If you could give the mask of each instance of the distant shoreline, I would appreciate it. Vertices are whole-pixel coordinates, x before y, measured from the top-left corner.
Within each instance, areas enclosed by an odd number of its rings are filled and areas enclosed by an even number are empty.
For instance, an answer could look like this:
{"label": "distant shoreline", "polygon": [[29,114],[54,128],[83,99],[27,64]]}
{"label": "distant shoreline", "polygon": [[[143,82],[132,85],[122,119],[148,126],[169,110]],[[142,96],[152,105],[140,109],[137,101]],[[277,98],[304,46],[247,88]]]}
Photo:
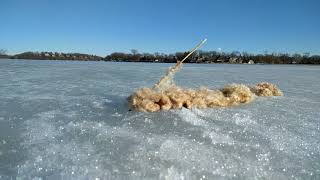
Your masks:
{"label": "distant shoreline", "polygon": [[[12,59],[35,60],[50,60],[73,61],[97,61],[120,62],[135,62],[158,63],[175,63],[179,60],[183,59],[189,52],[176,52],[175,54],[153,53],[140,53],[136,50],[132,49],[130,53],[115,52],[108,55],[104,57],[99,56],[90,54],[78,53],[69,53],[47,52],[26,52],[14,55],[7,55],[4,53],[0,54],[0,59]],[[229,53],[220,52],[212,51],[198,51],[188,58],[184,63],[211,64],[299,64],[320,65],[320,55],[310,55],[309,53],[299,54],[278,54],[274,53],[270,54],[252,54],[244,52],[241,53],[236,51]]]}
{"label": "distant shoreline", "polygon": [[[115,61],[97,60],[65,60],[57,59],[53,60],[43,59],[20,59],[4,58],[0,58],[0,63],[2,59],[3,60],[9,60],[34,61],[55,61],[74,62],[104,62],[123,63],[141,63],[160,64],[174,64],[177,62],[148,62],[130,61]],[[287,65],[298,66],[302,65],[313,66],[319,66],[320,64],[277,64],[259,63],[252,64],[244,63],[227,63],[229,62],[221,63],[193,63],[187,62],[183,64],[213,64],[238,65]]]}

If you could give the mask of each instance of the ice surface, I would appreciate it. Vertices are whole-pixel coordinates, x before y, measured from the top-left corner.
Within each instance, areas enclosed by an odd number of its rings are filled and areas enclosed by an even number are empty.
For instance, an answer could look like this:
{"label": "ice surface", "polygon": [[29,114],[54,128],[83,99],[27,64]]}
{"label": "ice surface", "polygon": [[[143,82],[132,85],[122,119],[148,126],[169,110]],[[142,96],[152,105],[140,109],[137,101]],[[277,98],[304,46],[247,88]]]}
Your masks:
{"label": "ice surface", "polygon": [[278,85],[286,96],[280,97],[259,97],[252,103],[237,107],[200,110],[196,109],[190,110],[186,109],[155,113],[143,113],[128,111],[126,97],[139,88],[145,86],[152,86],[171,64],[117,63],[94,62],[0,60],[0,179],[320,179],[320,70],[318,66],[272,65],[218,65],[214,64],[192,65],[185,65],[183,70],[174,78],[178,85],[193,88],[204,86],[215,89],[229,83],[255,84],[262,81],[267,81]]}

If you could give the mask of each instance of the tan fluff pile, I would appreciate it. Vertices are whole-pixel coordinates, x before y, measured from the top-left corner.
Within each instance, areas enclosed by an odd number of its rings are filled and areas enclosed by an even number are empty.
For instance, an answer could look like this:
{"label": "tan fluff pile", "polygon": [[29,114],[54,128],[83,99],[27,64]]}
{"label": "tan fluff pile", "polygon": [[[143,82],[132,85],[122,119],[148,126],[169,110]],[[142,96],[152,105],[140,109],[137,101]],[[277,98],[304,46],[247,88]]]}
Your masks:
{"label": "tan fluff pile", "polygon": [[256,85],[253,89],[254,93],[259,96],[283,96],[283,94],[280,89],[276,88],[278,87],[270,83],[264,82],[262,83],[260,83]]}
{"label": "tan fluff pile", "polygon": [[212,90],[205,88],[195,89],[197,90],[189,89],[184,89],[180,87],[173,85],[162,90],[154,88],[143,88],[137,91],[131,95],[128,99],[131,109],[144,112],[154,112],[162,110],[177,109],[184,107],[189,109],[194,108],[202,108],[225,107],[238,105],[244,103],[248,103],[252,101],[256,96],[283,96],[282,92],[274,85],[270,83],[264,82],[258,84],[254,87],[250,87],[242,84],[233,84],[227,85],[223,88],[219,90]]}

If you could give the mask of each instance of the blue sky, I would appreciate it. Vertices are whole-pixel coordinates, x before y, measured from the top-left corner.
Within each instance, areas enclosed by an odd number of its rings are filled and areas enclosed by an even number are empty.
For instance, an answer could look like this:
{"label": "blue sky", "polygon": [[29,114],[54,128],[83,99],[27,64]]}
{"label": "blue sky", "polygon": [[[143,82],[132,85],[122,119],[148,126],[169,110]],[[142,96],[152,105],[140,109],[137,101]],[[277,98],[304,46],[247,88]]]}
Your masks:
{"label": "blue sky", "polygon": [[26,51],[43,51],[76,52],[96,54],[104,56],[109,53],[116,51],[129,52],[131,48],[137,49],[141,52],[157,52],[172,53],[178,51],[187,51],[204,38],[208,38],[208,42],[202,49],[207,50],[216,50],[220,48],[224,51],[230,52],[234,50],[256,53],[271,52],[282,52],[297,53],[309,52],[313,54],[320,54],[320,1],[315,0],[202,0],[76,0],[0,0],[0,49],[7,49],[10,54]]}

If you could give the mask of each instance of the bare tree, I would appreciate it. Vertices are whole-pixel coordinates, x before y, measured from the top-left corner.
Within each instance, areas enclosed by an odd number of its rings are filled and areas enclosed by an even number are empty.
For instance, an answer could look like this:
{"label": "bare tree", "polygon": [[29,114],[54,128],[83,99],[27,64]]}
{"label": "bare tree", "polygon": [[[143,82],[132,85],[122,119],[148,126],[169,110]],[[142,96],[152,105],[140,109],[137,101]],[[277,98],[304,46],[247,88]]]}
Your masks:
{"label": "bare tree", "polygon": [[136,49],[131,49],[131,53],[134,55],[137,55],[138,54],[138,50]]}
{"label": "bare tree", "polygon": [[0,55],[7,55],[7,50],[3,49],[0,49]]}
{"label": "bare tree", "polygon": [[309,57],[310,56],[310,52],[304,52],[303,55],[303,57]]}

